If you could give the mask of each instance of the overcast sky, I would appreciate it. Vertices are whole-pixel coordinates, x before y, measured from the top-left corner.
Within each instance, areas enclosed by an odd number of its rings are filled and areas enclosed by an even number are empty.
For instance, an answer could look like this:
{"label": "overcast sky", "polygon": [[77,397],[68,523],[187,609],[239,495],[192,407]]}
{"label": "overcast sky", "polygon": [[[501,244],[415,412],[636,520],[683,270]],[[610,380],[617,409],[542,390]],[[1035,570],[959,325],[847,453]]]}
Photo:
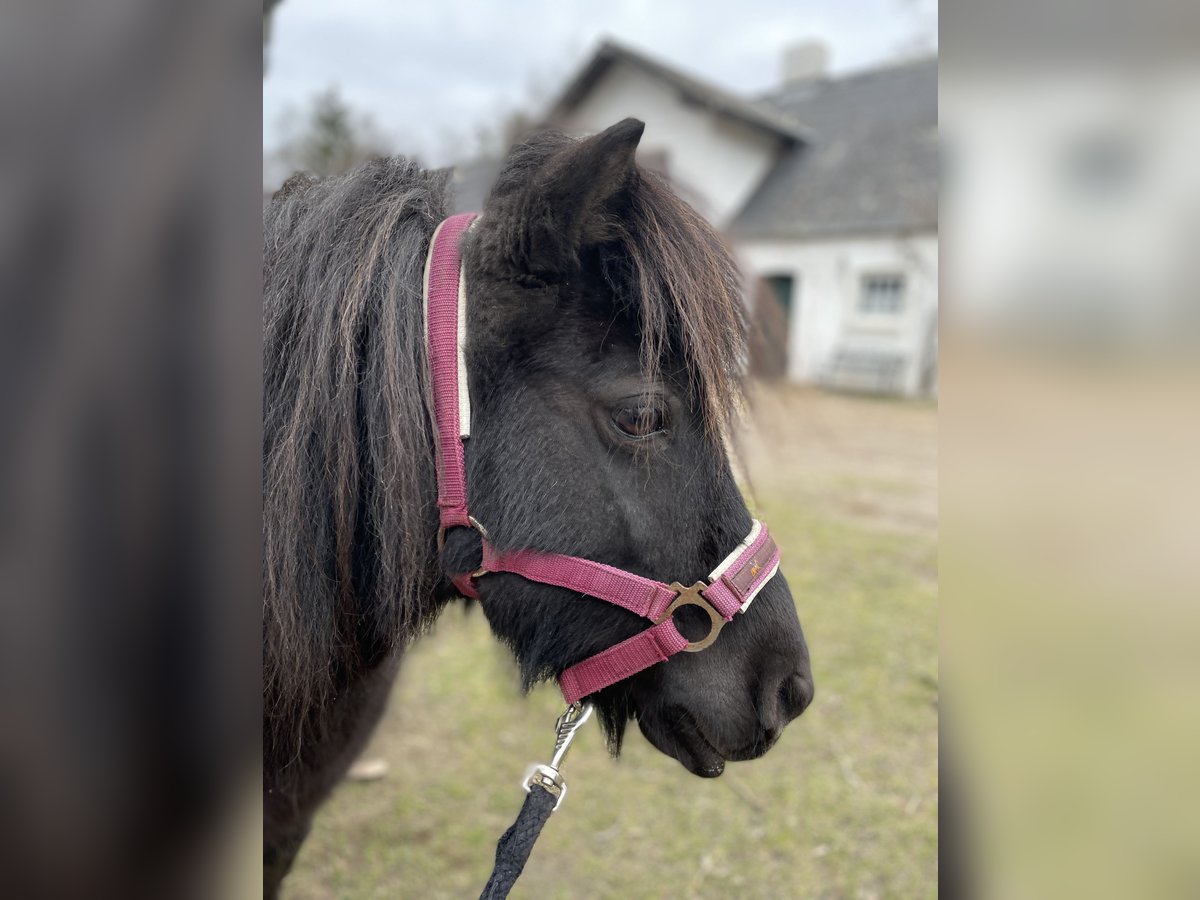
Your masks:
{"label": "overcast sky", "polygon": [[268,48],[263,110],[264,150],[276,148],[289,120],[319,91],[334,85],[355,109],[368,115],[395,152],[419,154],[427,164],[447,164],[471,151],[478,129],[494,125],[515,108],[545,107],[604,37],[611,37],[720,86],[749,95],[769,90],[778,80],[783,47],[806,38],[820,38],[830,47],[832,71],[845,73],[885,61],[919,44],[936,47],[937,0],[729,0],[721,3],[674,0],[417,0],[283,0],[275,14]]}

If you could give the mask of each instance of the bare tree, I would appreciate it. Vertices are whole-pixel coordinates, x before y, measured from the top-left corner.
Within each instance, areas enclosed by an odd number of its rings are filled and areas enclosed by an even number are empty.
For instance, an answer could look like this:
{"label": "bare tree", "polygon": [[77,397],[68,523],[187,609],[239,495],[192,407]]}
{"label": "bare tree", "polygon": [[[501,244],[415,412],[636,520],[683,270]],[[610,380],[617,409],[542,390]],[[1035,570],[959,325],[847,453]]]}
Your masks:
{"label": "bare tree", "polygon": [[341,97],[336,88],[331,87],[314,97],[310,106],[284,140],[278,153],[279,160],[288,171],[306,171],[321,177],[343,173],[372,158],[388,155],[389,150],[368,116],[356,113]]}

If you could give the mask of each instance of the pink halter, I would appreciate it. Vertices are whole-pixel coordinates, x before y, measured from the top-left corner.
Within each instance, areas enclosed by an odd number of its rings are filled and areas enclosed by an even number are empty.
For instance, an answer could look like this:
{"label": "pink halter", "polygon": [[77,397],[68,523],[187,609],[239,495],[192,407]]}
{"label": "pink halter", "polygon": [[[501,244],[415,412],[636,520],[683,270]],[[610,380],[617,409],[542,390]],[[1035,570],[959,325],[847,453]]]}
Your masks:
{"label": "pink halter", "polygon": [[[749,534],[710,575],[708,583],[698,582],[688,588],[677,582],[669,585],[594,561],[529,549],[499,552],[491,543],[487,532],[468,512],[463,440],[470,435],[470,401],[463,355],[466,291],[458,243],[478,214],[471,213],[452,216],[440,224],[432,239],[425,275],[426,321],[437,437],[438,504],[440,513],[439,551],[446,531],[456,526],[477,529],[483,545],[482,566],[474,572],[454,575],[453,584],[466,596],[479,599],[474,581],[488,573],[513,573],[535,582],[559,586],[624,608],[655,623],[650,628],[565,670],[558,679],[568,705],[683,651],[700,651],[715,641],[722,626],[749,605],[778,569],[781,554],[766,527],[756,520]],[[678,630],[671,616],[675,610],[686,605],[700,606],[710,617],[711,629],[703,639],[690,643]]]}

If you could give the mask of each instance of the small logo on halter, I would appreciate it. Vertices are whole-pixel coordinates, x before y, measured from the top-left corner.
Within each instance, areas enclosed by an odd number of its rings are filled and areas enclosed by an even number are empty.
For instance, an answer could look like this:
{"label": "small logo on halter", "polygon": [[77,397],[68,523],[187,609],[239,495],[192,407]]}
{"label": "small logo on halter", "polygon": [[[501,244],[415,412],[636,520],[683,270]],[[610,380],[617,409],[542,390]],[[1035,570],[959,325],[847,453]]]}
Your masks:
{"label": "small logo on halter", "polygon": [[750,570],[750,574],[752,578],[757,576],[761,568],[759,562],[755,559],[752,566]]}

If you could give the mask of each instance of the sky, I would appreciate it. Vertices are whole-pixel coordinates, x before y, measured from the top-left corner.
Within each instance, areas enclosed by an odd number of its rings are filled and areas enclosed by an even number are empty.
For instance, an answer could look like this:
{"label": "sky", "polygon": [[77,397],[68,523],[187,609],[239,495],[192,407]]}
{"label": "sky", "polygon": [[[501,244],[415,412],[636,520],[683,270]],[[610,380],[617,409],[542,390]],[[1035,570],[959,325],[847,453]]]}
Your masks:
{"label": "sky", "polygon": [[612,38],[724,88],[747,95],[765,92],[778,82],[784,47],[805,39],[820,39],[829,46],[832,73],[866,69],[919,46],[937,49],[937,0],[733,0],[721,3],[680,0],[605,0],[601,4],[574,0],[284,0],[276,10],[267,49],[263,99],[264,154],[270,156],[313,95],[333,86],[357,112],[369,116],[376,131],[395,152],[418,155],[428,165],[444,165],[471,154],[478,146],[478,135],[516,109],[544,110],[604,37]]}

